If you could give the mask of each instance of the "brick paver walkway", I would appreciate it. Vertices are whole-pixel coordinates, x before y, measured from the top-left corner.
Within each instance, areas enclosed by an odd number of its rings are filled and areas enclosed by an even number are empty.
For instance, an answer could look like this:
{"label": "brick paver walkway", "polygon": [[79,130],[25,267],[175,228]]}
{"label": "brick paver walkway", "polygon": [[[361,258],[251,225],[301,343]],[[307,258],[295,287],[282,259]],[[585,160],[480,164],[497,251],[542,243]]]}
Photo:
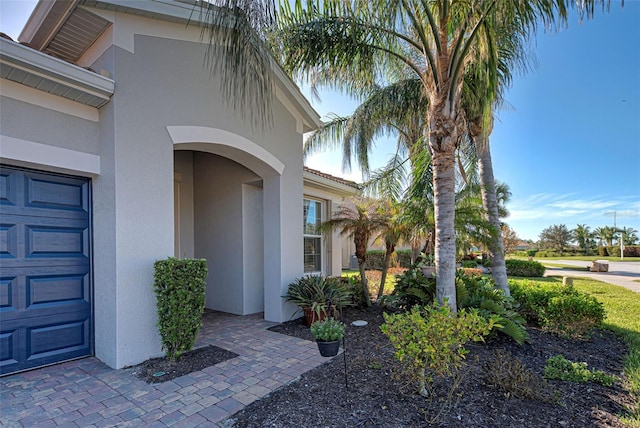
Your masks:
{"label": "brick paver walkway", "polygon": [[129,370],[113,370],[95,358],[86,358],[0,378],[0,425],[10,427],[91,427],[107,427],[172,426],[179,427],[214,426],[252,402],[265,396],[279,387],[294,380],[303,373],[327,361],[319,354],[315,343],[268,331],[274,323],[263,321],[262,315],[236,316],[206,310],[196,347],[212,344],[237,353],[238,357],[200,371],[159,384],[151,385],[134,377]]}

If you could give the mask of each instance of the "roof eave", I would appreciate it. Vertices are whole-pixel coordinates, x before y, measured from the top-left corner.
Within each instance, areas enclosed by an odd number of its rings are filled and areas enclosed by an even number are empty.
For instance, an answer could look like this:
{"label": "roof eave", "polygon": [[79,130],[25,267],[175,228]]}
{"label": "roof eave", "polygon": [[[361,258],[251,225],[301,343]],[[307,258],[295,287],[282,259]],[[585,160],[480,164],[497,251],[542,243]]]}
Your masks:
{"label": "roof eave", "polygon": [[0,39],[0,73],[3,78],[56,95],[96,108],[101,107],[109,101],[114,92],[115,82],[108,78],[40,52],[26,46],[4,39]]}

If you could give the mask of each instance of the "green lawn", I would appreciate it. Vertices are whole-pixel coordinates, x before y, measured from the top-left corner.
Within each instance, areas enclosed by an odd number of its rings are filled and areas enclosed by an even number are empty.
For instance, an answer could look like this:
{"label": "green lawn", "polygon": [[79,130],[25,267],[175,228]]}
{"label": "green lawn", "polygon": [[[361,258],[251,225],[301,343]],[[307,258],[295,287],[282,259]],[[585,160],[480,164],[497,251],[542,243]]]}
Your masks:
{"label": "green lawn", "polygon": [[[625,372],[628,390],[640,400],[640,298],[638,293],[622,287],[594,280],[582,278],[574,278],[574,287],[579,290],[591,294],[604,304],[606,315],[604,327],[612,331],[627,343],[629,352],[625,359]],[[631,426],[640,427],[640,409],[637,408],[634,415],[630,417],[627,421]],[[562,282],[562,278],[558,276],[532,279],[536,282]],[[510,279],[510,281],[520,281],[520,279]],[[529,279],[525,281],[533,281]]]}
{"label": "green lawn", "polygon": [[591,256],[561,256],[559,257],[547,257],[541,258],[535,257],[534,260],[542,263],[543,262],[551,260],[570,260],[590,262],[598,260],[604,260],[616,262],[636,262],[640,261],[640,257],[625,257],[623,260],[619,257],[613,257]]}

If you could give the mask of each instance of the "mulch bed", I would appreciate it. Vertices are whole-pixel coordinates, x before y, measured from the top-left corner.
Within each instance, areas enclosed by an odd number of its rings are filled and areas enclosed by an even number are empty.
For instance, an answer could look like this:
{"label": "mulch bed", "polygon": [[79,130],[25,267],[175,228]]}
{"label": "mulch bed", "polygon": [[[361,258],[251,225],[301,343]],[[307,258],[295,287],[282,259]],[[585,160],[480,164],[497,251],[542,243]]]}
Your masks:
{"label": "mulch bed", "polygon": [[146,361],[140,364],[129,368],[133,375],[145,381],[150,384],[168,381],[189,373],[201,370],[238,356],[238,355],[230,351],[211,345],[205,347],[192,350],[181,355],[179,359],[172,361],[165,357],[154,358]]}
{"label": "mulch bed", "polygon": [[[449,402],[449,411],[440,415],[437,421],[431,422],[441,405],[449,383],[439,384],[432,400],[415,394],[413,386],[398,375],[399,363],[394,359],[392,346],[378,328],[383,322],[382,309],[376,306],[366,309],[345,309],[342,320],[348,324],[346,335],[347,386],[343,354],[339,355],[264,398],[251,404],[228,420],[225,426],[242,427],[413,427],[428,426],[463,427],[624,427],[618,416],[634,401],[618,382],[609,388],[591,382],[582,384],[562,381],[542,381],[542,374],[546,359],[559,353],[574,362],[586,362],[590,370],[602,370],[611,375],[622,376],[622,360],[627,351],[624,344],[608,331],[598,330],[589,341],[568,341],[533,328],[529,330],[532,343],[520,346],[505,337],[497,336],[485,344],[468,344],[467,367],[460,387]],[[490,384],[487,370],[495,370],[496,351],[503,351],[500,361],[519,359],[536,377],[525,382],[529,391],[539,398],[524,398],[525,394],[513,394]],[[313,340],[308,328],[297,319],[271,328],[273,331],[306,339]],[[353,320],[365,320],[369,324],[363,328],[350,325]]]}

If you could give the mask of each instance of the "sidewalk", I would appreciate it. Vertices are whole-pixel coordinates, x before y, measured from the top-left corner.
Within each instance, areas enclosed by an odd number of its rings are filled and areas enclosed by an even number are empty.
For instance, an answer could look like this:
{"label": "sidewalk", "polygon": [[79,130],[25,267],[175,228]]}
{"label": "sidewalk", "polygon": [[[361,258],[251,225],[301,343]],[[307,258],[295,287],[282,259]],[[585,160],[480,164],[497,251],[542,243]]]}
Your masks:
{"label": "sidewalk", "polygon": [[[640,292],[640,266],[640,262],[609,262],[609,272],[592,272],[585,270],[564,270],[560,268],[546,267],[545,276],[566,276],[590,278],[604,282],[624,287],[636,292]],[[556,264],[567,265],[585,268],[592,263],[586,261],[564,260],[545,261],[551,264]]]}
{"label": "sidewalk", "polygon": [[109,427],[171,426],[180,427],[215,426],[229,416],[328,360],[320,356],[315,343],[268,331],[268,327],[276,324],[262,320],[262,315],[238,316],[206,310],[196,347],[213,344],[236,353],[238,357],[176,379],[159,384],[148,384],[132,375],[130,370],[113,370],[95,358],[86,358],[0,378],[0,426],[13,427]]}

